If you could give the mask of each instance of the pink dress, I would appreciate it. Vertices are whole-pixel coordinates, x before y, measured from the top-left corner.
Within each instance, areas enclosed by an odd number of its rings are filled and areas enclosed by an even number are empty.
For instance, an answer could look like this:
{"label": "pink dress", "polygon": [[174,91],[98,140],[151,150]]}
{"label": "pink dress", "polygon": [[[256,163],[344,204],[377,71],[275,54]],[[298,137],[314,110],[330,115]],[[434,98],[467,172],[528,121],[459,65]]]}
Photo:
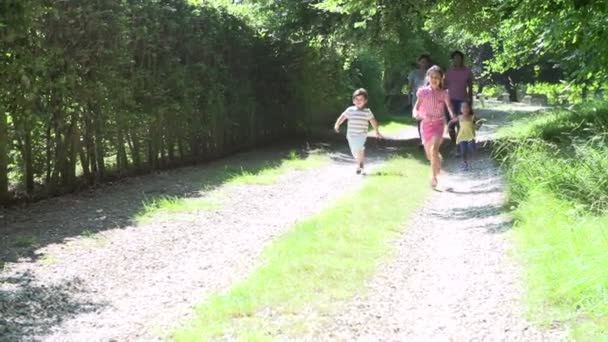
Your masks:
{"label": "pink dress", "polygon": [[447,91],[443,90],[434,90],[429,86],[425,86],[418,89],[417,96],[419,102],[418,115],[422,120],[421,131],[422,129],[422,140],[424,144],[434,138],[442,138],[445,130],[445,102],[449,99]]}

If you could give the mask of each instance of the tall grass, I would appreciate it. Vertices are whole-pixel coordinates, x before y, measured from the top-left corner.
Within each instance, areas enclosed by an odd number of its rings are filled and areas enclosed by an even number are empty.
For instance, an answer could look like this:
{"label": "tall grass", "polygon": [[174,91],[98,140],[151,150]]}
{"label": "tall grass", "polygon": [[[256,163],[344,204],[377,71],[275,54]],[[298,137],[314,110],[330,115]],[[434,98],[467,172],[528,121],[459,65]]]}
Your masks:
{"label": "tall grass", "polygon": [[502,161],[509,186],[509,198],[517,204],[515,231],[519,254],[526,266],[531,313],[549,323],[559,321],[566,323],[571,329],[574,340],[595,341],[608,338],[608,107],[607,103],[594,103],[568,110],[557,110],[547,113],[541,113],[517,120],[510,126],[500,130],[495,156]]}
{"label": "tall grass", "polygon": [[541,186],[553,193],[559,198],[586,206],[589,210],[598,213],[608,210],[608,141],[604,135],[599,135],[584,141],[574,141],[566,146],[539,139],[527,139],[519,141],[509,141],[500,147],[505,150],[502,159],[505,163],[511,199],[517,202],[526,200],[530,191]]}
{"label": "tall grass", "polygon": [[608,215],[594,215],[570,202],[559,199],[551,192],[543,189],[537,189],[531,193],[528,200],[522,203],[514,213],[517,221],[515,237],[519,247],[519,256],[527,266],[526,275],[529,291],[528,299],[533,317],[546,323],[566,322],[573,331],[573,336],[576,340],[589,341],[606,341],[608,334]]}

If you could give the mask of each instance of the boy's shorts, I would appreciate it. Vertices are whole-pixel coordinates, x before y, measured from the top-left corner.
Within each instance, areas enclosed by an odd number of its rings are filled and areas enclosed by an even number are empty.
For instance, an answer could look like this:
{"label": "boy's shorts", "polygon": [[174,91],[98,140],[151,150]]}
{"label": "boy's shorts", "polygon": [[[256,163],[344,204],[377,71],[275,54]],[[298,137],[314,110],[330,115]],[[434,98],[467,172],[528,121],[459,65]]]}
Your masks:
{"label": "boy's shorts", "polygon": [[363,136],[347,136],[347,138],[351,152],[352,156],[356,158],[360,152],[365,150],[365,145],[367,137],[366,135],[361,135]]}

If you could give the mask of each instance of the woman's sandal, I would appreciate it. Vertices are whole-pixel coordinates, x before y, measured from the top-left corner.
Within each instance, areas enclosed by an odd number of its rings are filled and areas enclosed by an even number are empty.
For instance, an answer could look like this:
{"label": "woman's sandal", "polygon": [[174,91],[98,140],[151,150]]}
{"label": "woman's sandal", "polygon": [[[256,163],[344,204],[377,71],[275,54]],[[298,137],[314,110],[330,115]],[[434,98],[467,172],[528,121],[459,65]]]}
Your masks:
{"label": "woman's sandal", "polygon": [[438,183],[436,178],[433,178],[431,181],[431,186],[432,188],[436,188],[437,187],[437,183]]}

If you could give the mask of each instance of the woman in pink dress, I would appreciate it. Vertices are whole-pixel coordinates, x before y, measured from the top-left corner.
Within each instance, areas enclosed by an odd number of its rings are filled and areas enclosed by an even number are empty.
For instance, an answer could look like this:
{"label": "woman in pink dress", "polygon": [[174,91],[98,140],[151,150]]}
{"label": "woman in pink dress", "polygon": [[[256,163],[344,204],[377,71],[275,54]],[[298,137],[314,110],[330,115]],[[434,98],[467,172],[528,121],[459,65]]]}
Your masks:
{"label": "woman in pink dress", "polygon": [[429,68],[426,74],[427,85],[418,89],[417,94],[417,100],[415,106],[415,114],[417,119],[422,121],[422,138],[427,158],[431,163],[431,170],[432,172],[431,185],[434,189],[437,185],[437,176],[439,175],[441,166],[441,156],[439,152],[446,126],[445,119],[445,112],[446,106],[452,120],[456,117],[447,91],[443,87],[443,82],[444,74],[440,67],[434,66]]}

